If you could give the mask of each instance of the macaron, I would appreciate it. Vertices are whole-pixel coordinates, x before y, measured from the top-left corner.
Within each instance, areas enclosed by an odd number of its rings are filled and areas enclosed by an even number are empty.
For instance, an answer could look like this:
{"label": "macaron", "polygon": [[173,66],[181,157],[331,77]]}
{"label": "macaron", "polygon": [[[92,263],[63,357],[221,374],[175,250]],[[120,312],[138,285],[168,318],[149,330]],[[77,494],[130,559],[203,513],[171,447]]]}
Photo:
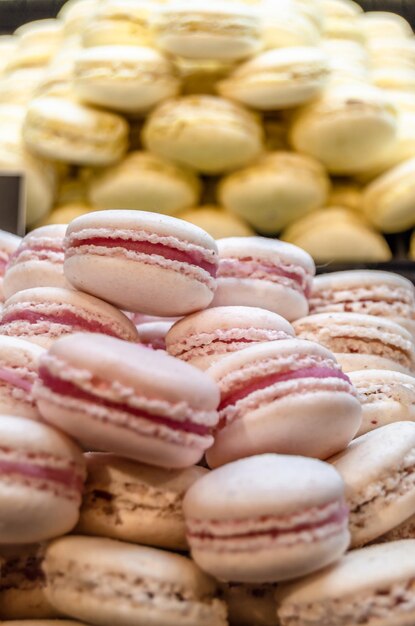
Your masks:
{"label": "macaron", "polygon": [[294,3],[280,2],[277,4],[271,0],[266,0],[258,4],[259,11],[261,19],[261,31],[263,48],[268,49],[309,46],[316,46],[320,41],[322,28],[297,8]]}
{"label": "macaron", "polygon": [[47,159],[68,163],[82,165],[102,166],[111,164],[119,160],[127,150],[128,136],[128,125],[123,118],[113,113],[106,112],[86,106],[73,100],[45,96],[33,100],[28,108],[27,114],[23,128],[23,138],[26,145],[33,153]]}
{"label": "macaron", "polygon": [[6,300],[19,291],[36,287],[62,287],[71,288],[65,277],[63,272],[64,252],[63,243],[66,231],[66,225],[60,224],[37,228],[25,236],[9,260],[3,280],[3,289]]}
{"label": "macaron", "polygon": [[142,137],[145,147],[156,154],[209,175],[218,174],[245,166],[258,158],[263,150],[263,130],[258,117],[240,105],[215,96],[193,95],[170,100],[160,105],[150,114],[144,127]]}
{"label": "macaron", "polygon": [[291,143],[295,150],[312,156],[321,161],[332,174],[351,175],[371,166],[379,158],[379,154],[390,149],[395,139],[397,127],[397,114],[395,108],[382,91],[371,86],[367,85],[349,83],[328,88],[320,98],[302,108],[297,115],[291,127],[290,134]]}
{"label": "macaron", "polygon": [[228,619],[230,626],[265,626],[280,626],[277,620],[275,594],[276,584],[269,583],[253,585],[238,583],[225,583],[220,586],[221,594],[221,598],[225,601],[228,612]]}
{"label": "macaron", "polygon": [[147,211],[152,211],[169,215],[175,215],[179,212],[198,204],[201,192],[201,185],[199,179],[192,171],[185,167],[181,167],[145,151],[135,151],[130,153],[121,162],[116,165],[94,173],[88,182],[88,196],[92,204],[101,209],[117,209],[121,207],[125,209]]}
{"label": "macaron", "polygon": [[360,15],[364,12],[362,8],[358,3],[353,0],[321,0],[321,8],[326,18],[333,17],[349,19]]}
{"label": "macaron", "polygon": [[415,289],[411,281],[395,273],[372,270],[356,270],[350,271],[334,272],[319,276],[314,279],[310,300],[310,313],[347,312],[373,315],[390,319],[403,325],[409,330],[415,330]]}
{"label": "macaron", "polygon": [[378,177],[364,189],[362,206],[367,218],[379,229],[387,233],[393,233],[403,231],[415,226],[415,221],[413,213],[413,205],[415,194],[414,174],[415,170],[415,158],[411,158]]}
{"label": "macaron", "polygon": [[48,583],[47,595],[53,606],[69,616],[97,624],[116,624],[120,626],[128,626],[132,624],[154,624],[165,626],[173,623],[185,626],[227,626],[226,611],[223,603],[215,598],[216,586],[213,580],[202,572],[191,560],[183,556],[152,548],[128,544],[108,539],[73,536],[59,539],[50,544],[46,552],[44,569]]}
{"label": "macaron", "polygon": [[222,208],[212,205],[203,205],[203,206],[178,213],[179,218],[197,226],[207,232],[215,239],[220,239],[226,237],[246,237],[254,235],[254,231],[245,221],[230,213],[221,209]]}
{"label": "macaron", "polygon": [[300,217],[326,204],[330,187],[330,182],[324,167],[316,160],[311,157],[286,151],[269,152],[254,164],[227,175],[220,182],[218,189],[218,197],[221,204],[231,213],[245,220],[256,230],[264,234],[275,234]]}
{"label": "macaron", "polygon": [[58,431],[44,424],[18,417],[2,415],[0,422],[0,434],[2,445],[0,463],[1,472],[0,483],[0,544],[24,544],[42,541],[64,534],[72,530],[78,521],[81,496],[85,474],[85,465],[80,449],[68,438]]}
{"label": "macaron", "polygon": [[217,288],[212,306],[258,306],[281,315],[291,321],[308,313],[308,298],[315,269],[314,263],[309,255],[301,249],[281,241],[255,237],[246,238],[234,237],[221,239],[217,242],[219,251],[219,265],[217,275]]}
{"label": "macaron", "polygon": [[79,217],[97,209],[86,203],[76,202],[65,204],[53,206],[52,212],[42,219],[38,226],[58,225],[68,224],[77,217]]}
{"label": "macaron", "polygon": [[37,345],[19,338],[0,335],[0,414],[11,415],[33,419],[40,419],[40,415],[37,409],[32,392],[33,385],[38,375],[38,366],[40,357],[45,350]]}
{"label": "macaron", "polygon": [[351,551],[337,563],[307,578],[279,587],[276,594],[279,605],[278,614],[281,626],[318,626],[325,622],[331,626],[355,625],[360,621],[370,626],[410,625],[413,621],[415,613],[411,602],[406,599],[412,595],[411,589],[415,570],[415,541],[408,540],[373,546]]}
{"label": "macaron", "polygon": [[406,37],[410,38],[414,35],[410,24],[403,16],[393,12],[385,11],[369,11],[359,15],[359,23],[367,39],[392,38],[397,37],[401,38]]}
{"label": "macaron", "polygon": [[414,348],[412,338],[409,332],[400,325],[392,321],[371,315],[364,315],[356,313],[320,313],[298,320],[293,324],[295,332],[299,338],[315,341],[323,345],[333,352],[344,370],[348,372],[366,369],[382,369],[411,374],[414,368]]}
{"label": "macaron", "polygon": [[67,0],[59,11],[57,17],[63,23],[64,31],[64,36],[68,38],[79,35],[87,24],[89,20],[94,14],[99,5],[98,0]]}
{"label": "macaron", "polygon": [[149,21],[150,12],[153,8],[152,3],[147,0],[135,1],[137,0],[107,0],[102,3],[98,1],[94,10],[80,32],[83,47],[92,47],[114,45],[126,45],[145,46],[153,44]]}
{"label": "macaron", "polygon": [[175,323],[168,332],[166,336],[166,346],[168,353],[200,369],[205,370],[222,358],[230,354],[259,343],[294,338],[294,331],[290,323],[279,315],[268,310],[252,307],[225,306],[227,307],[213,307],[186,317]]}
{"label": "macaron", "polygon": [[383,262],[391,260],[392,253],[387,242],[383,236],[355,211],[342,207],[332,206],[327,208],[320,209],[300,218],[288,226],[280,235],[283,240],[300,247],[311,255],[315,261],[322,264],[335,262],[344,263]]}
{"label": "macaron", "polygon": [[329,465],[320,461],[296,456],[265,454],[234,462],[209,473],[192,486],[186,494],[183,507],[192,557],[202,569],[223,581],[254,583],[276,582],[300,577],[317,570],[337,560],[347,549],[350,537],[347,527],[348,516],[344,498],[344,485],[337,471]]}
{"label": "macaron", "polygon": [[20,68],[47,65],[57,51],[62,42],[63,36],[63,30],[62,23],[56,19],[43,19],[25,23],[13,32],[17,39],[17,45],[7,67],[9,70]]}
{"label": "macaron", "polygon": [[90,332],[106,334],[129,341],[137,341],[137,332],[133,323],[119,310],[107,303],[87,294],[70,289],[47,287],[39,287],[18,292],[6,301],[0,319],[0,335],[24,339],[48,348],[57,338],[76,332]]}
{"label": "macaron", "polygon": [[394,422],[357,438],[344,450],[329,460],[343,478],[346,488],[346,498],[349,508],[349,525],[352,547],[360,547],[383,535],[415,514],[415,492],[413,488],[415,455],[415,424],[411,422]]}
{"label": "macaron", "polygon": [[260,48],[260,23],[258,12],[244,3],[224,3],[217,0],[212,0],[209,4],[199,1],[195,1],[190,4],[186,2],[167,3],[155,8],[152,19],[155,41],[159,48],[170,54],[186,58],[230,61],[237,61],[255,54]]}
{"label": "macaron", "polygon": [[320,94],[327,82],[330,70],[329,61],[323,50],[316,47],[299,47],[279,48],[267,51],[240,65],[226,78],[218,84],[218,90],[221,95],[237,101],[247,106],[261,110],[269,110],[284,109],[301,105],[311,100]]}
{"label": "macaron", "polygon": [[[12,624],[26,624],[25,619],[34,618],[51,618],[57,616],[56,612],[47,600],[45,594],[45,587],[46,583],[44,574],[42,570],[42,564],[46,543],[23,545],[0,545],[0,565],[1,569],[0,598],[0,615],[2,619],[1,624],[8,623],[2,620],[23,620],[17,622],[13,621]],[[43,619],[39,623],[44,624]],[[45,624],[50,622],[46,619]]]}
{"label": "macaron", "polygon": [[415,539],[415,514],[402,523],[380,537],[372,543],[382,543],[393,542],[405,539]]}
{"label": "macaron", "polygon": [[4,276],[8,262],[13,253],[17,250],[21,242],[21,237],[12,234],[5,231],[0,231],[0,301],[4,301],[5,298],[3,288],[3,284]]}
{"label": "macaron", "polygon": [[333,355],[325,348],[313,342],[294,339],[268,342],[247,348],[223,358],[209,369],[208,374],[220,387],[219,421],[213,446],[205,453],[209,467],[215,467],[243,457],[270,452],[284,454],[296,454],[324,459],[345,448],[355,435],[361,423],[361,407],[356,392],[347,376],[341,370]]}
{"label": "macaron", "polygon": [[185,493],[192,484],[208,472],[205,468],[196,466],[181,470],[164,469],[126,460],[109,454],[91,453],[86,455],[88,477],[84,489],[82,506],[77,531],[81,534],[107,537],[119,540],[175,550],[187,550],[182,504]]}
{"label": "macaron", "polygon": [[153,321],[139,324],[136,326],[138,334],[139,343],[149,348],[156,350],[166,350],[166,344],[165,342],[166,336],[174,323],[173,321]]}
{"label": "macaron", "polygon": [[366,369],[349,373],[349,377],[357,391],[362,405],[362,423],[357,436],[394,422],[409,421],[415,421],[415,382],[414,377],[395,371]]}
{"label": "macaron", "polygon": [[142,47],[135,45],[113,45],[111,46],[99,46],[81,49],[75,61],[73,76],[75,92],[81,100],[91,104],[128,114],[143,114],[164,100],[178,95],[180,87],[180,81],[172,63],[157,50],[147,47]]}
{"label": "macaron", "polygon": [[218,260],[217,246],[213,238],[201,229],[176,218],[153,213],[133,211],[98,211],[76,219],[68,227],[65,246],[65,259],[64,268],[65,276],[74,287],[106,300],[123,309],[159,316],[181,316],[206,307],[212,302],[215,289]]}
{"label": "macaron", "polygon": [[34,391],[39,409],[44,419],[76,438],[87,449],[103,450],[161,467],[185,469],[201,460],[204,451],[213,444],[213,430],[218,422],[219,389],[210,377],[187,364],[164,353],[102,335],[90,334],[74,334],[55,343],[41,360],[39,372],[40,377]]}

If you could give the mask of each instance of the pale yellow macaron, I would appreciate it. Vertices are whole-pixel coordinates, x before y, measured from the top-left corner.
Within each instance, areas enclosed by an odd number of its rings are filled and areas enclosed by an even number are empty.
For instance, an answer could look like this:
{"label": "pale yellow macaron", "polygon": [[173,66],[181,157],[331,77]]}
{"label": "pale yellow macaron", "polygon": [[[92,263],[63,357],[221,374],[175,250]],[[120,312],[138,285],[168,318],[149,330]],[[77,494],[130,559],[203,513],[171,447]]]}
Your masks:
{"label": "pale yellow macaron", "polygon": [[152,0],[101,0],[98,4],[95,11],[88,20],[82,31],[82,39],[84,47],[91,47],[105,45],[135,45],[142,46],[151,45],[152,39],[149,22],[150,14],[153,8]]}
{"label": "pale yellow macaron", "polygon": [[367,39],[386,38],[392,38],[413,37],[413,32],[411,26],[405,18],[396,13],[385,11],[370,11],[359,15],[360,27],[363,31]]}
{"label": "pale yellow macaron", "polygon": [[240,2],[224,2],[220,0],[211,0],[207,2],[200,0],[194,0],[190,2],[180,1],[169,2],[156,8],[152,17],[152,23],[156,44],[167,53],[191,59],[224,60],[239,60],[255,54],[260,48],[260,22],[258,11],[251,7]]}
{"label": "pale yellow macaron", "polygon": [[10,72],[5,73],[0,76],[0,104],[12,104],[27,105],[35,95],[38,88],[45,76],[45,67],[34,67],[30,68],[20,69]]}
{"label": "pale yellow macaron", "polygon": [[98,209],[86,203],[71,203],[73,204],[60,205],[53,208],[52,212],[35,225],[38,227],[42,226],[60,224],[68,224],[76,218]]}
{"label": "pale yellow macaron", "polygon": [[324,22],[324,35],[325,39],[343,40],[349,41],[350,40],[358,43],[365,44],[366,39],[357,17],[342,18],[338,17],[327,17]]}
{"label": "pale yellow macaron", "polygon": [[366,187],[363,196],[363,209],[368,219],[379,229],[387,233],[396,233],[411,228],[415,226],[415,157],[404,162],[377,178]]}
{"label": "pale yellow macaron", "polygon": [[60,19],[63,24],[65,37],[72,37],[81,33],[87,24],[89,19],[92,18],[99,5],[100,0],[67,0],[58,13],[58,19]]}
{"label": "pale yellow macaron", "polygon": [[263,129],[259,119],[256,115],[243,107],[219,97],[207,96],[188,96],[169,100],[162,104],[150,114],[144,127],[142,136],[145,147],[156,154],[206,174],[217,174],[245,166],[259,157],[263,150]]}
{"label": "pale yellow macaron", "polygon": [[262,42],[265,49],[269,49],[304,46],[312,46],[316,45],[320,42],[321,34],[320,28],[314,21],[310,19],[292,3],[288,2],[275,2],[275,0],[263,0],[259,6],[259,10],[261,21],[261,26]]}
{"label": "pale yellow macaron", "polygon": [[99,166],[111,164],[119,160],[127,150],[128,136],[128,125],[123,118],[115,114],[85,106],[73,100],[55,97],[42,97],[34,100],[29,105],[25,122],[23,128],[23,137],[26,145],[33,153],[48,159],[69,163],[94,165]]}
{"label": "pale yellow macaron", "polygon": [[281,109],[301,105],[315,98],[323,89],[328,79],[329,73],[329,60],[323,51],[316,47],[294,47],[270,50],[241,65],[227,78],[219,83],[218,90],[221,95],[238,101],[248,106],[262,110],[270,110]]}
{"label": "pale yellow macaron", "polygon": [[390,65],[373,69],[371,73],[371,78],[374,85],[386,90],[400,90],[411,93],[415,93],[415,65],[412,67],[403,67]]}
{"label": "pale yellow macaron", "polygon": [[200,207],[188,210],[177,215],[179,218],[189,222],[201,228],[210,234],[213,238],[218,239],[229,237],[240,237],[251,236],[255,234],[248,224],[236,216],[231,214],[217,206],[211,205],[205,205]]}
{"label": "pale yellow macaron", "polygon": [[88,103],[128,114],[143,114],[168,98],[176,96],[180,89],[180,81],[174,66],[169,60],[158,51],[148,47],[134,46],[112,45],[110,46],[98,46],[81,50],[74,63],[73,76],[75,92],[80,99]]}
{"label": "pale yellow macaron", "polygon": [[405,67],[414,67],[415,61],[415,38],[389,37],[381,37],[369,41],[367,47],[372,67],[398,66]]}
{"label": "pale yellow macaron", "polygon": [[14,33],[18,40],[17,46],[13,55],[8,65],[8,69],[17,69],[25,67],[38,66],[47,65],[57,51],[62,42],[63,36],[63,25],[59,20],[53,19],[46,19],[30,22],[22,25]]}
{"label": "pale yellow macaron", "polygon": [[348,18],[357,16],[364,12],[359,4],[353,0],[321,0],[320,5],[325,17],[328,18],[332,17],[341,18]]}
{"label": "pale yellow macaron", "polygon": [[331,86],[320,98],[301,109],[292,124],[290,136],[293,147],[320,160],[332,174],[354,174],[370,167],[378,160],[381,153],[388,151],[395,141],[397,129],[397,110],[381,90],[371,86],[357,83]]}
{"label": "pale yellow macaron", "polygon": [[57,171],[53,164],[37,158],[28,152],[24,147],[21,140],[21,125],[23,120],[20,108],[4,107],[9,110],[8,115],[3,106],[3,111],[0,111],[0,169],[5,173],[23,172],[25,176],[25,192],[23,198],[23,207],[25,211],[25,220],[28,225],[34,224],[50,211],[55,197],[57,184]]}
{"label": "pale yellow macaron", "polygon": [[330,186],[330,182],[324,167],[312,157],[283,151],[279,151],[267,154],[255,164],[233,173],[222,179],[219,185],[218,196],[220,203],[235,215],[245,220],[255,229],[264,234],[275,234],[292,222],[305,214],[326,204]]}
{"label": "pale yellow macaron", "polygon": [[304,249],[319,263],[344,262],[379,262],[391,260],[392,254],[385,239],[353,211],[342,207],[331,207],[322,209],[300,219],[284,231],[281,238]]}
{"label": "pale yellow macaron", "polygon": [[88,195],[92,204],[102,209],[133,209],[174,215],[179,212],[196,205],[199,201],[201,190],[201,185],[199,179],[192,171],[174,164],[148,152],[137,151],[128,154],[126,158],[115,166],[96,172],[89,181]]}
{"label": "pale yellow macaron", "polygon": [[17,47],[18,42],[18,38],[12,35],[0,35],[0,76],[6,68],[10,61]]}

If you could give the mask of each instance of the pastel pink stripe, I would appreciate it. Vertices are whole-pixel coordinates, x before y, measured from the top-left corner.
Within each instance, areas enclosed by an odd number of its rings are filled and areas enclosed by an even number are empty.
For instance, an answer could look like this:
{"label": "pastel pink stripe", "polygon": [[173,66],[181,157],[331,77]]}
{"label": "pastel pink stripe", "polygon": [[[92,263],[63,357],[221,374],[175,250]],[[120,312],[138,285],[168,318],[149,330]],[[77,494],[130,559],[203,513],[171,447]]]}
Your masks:
{"label": "pastel pink stripe", "polygon": [[78,491],[82,491],[83,485],[82,479],[78,476],[74,470],[68,469],[55,468],[40,466],[33,464],[15,461],[0,460],[0,475],[15,475],[17,474],[21,476],[54,482],[63,485],[69,489]]}
{"label": "pastel pink stripe", "polygon": [[33,383],[17,373],[11,369],[5,368],[0,368],[0,380],[9,384],[15,387],[22,389],[27,392],[31,391]]}

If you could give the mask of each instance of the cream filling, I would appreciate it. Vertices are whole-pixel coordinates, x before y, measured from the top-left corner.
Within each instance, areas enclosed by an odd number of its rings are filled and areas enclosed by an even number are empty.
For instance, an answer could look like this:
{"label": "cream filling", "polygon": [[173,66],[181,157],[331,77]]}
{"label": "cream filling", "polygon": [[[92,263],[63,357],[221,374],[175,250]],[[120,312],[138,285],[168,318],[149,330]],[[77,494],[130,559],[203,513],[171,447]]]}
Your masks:
{"label": "cream filling", "polygon": [[333,311],[358,312],[365,310],[369,313],[372,311],[378,311],[382,314],[394,315],[407,317],[409,312],[411,318],[415,311],[415,296],[409,289],[388,287],[381,285],[363,287],[344,289],[318,289],[313,291],[310,300],[310,313],[316,313],[329,312]]}
{"label": "cream filling", "polygon": [[178,34],[198,35],[203,34],[222,36],[256,38],[260,36],[258,21],[238,15],[234,15],[228,16],[217,14],[208,15],[205,13],[199,16],[190,12],[186,13],[161,15],[156,25],[158,33],[167,35]]}
{"label": "cream filling", "polygon": [[359,395],[359,399],[363,405],[367,405],[390,400],[397,402],[407,407],[415,406],[415,382],[414,385],[400,383],[392,384],[387,384],[380,382],[364,382],[360,383],[355,381],[354,383]]}
{"label": "cream filling", "polygon": [[199,595],[190,587],[183,586],[178,583],[168,582],[151,578],[151,569],[145,577],[141,578],[134,574],[130,574],[117,571],[109,571],[98,577],[94,565],[83,564],[82,569],[76,561],[68,560],[61,570],[57,568],[55,563],[49,564],[47,575],[48,581],[55,593],[68,593],[68,588],[77,593],[84,593],[86,588],[95,602],[106,603],[113,601],[115,607],[121,602],[132,609],[144,609],[160,611],[167,615],[173,614],[177,620],[184,619],[189,620],[193,619],[193,624],[208,623],[216,626],[227,626],[225,604],[211,595]]}
{"label": "cream filling", "polygon": [[350,509],[350,523],[349,527],[352,534],[358,532],[366,526],[370,517],[375,516],[379,506],[383,508],[393,503],[406,495],[415,489],[415,449],[403,459],[402,464],[391,474],[383,477],[379,480],[370,484],[364,491],[348,498],[348,502]]}
{"label": "cream filling", "polygon": [[381,588],[367,589],[349,596],[318,600],[314,602],[302,603],[283,603],[278,612],[282,626],[347,626],[368,625],[377,620],[387,620],[392,626],[395,617],[408,615],[408,620],[415,620],[415,578],[405,581],[400,581],[387,588]]}

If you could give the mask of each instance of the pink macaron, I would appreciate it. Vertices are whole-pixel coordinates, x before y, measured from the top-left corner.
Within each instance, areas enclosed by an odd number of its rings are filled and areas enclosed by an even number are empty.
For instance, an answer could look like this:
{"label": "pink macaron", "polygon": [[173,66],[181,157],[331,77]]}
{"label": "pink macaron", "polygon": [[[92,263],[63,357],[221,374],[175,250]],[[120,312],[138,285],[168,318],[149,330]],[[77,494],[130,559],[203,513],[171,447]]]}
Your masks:
{"label": "pink macaron", "polygon": [[218,260],[217,247],[214,239],[203,230],[185,221],[159,214],[137,211],[114,211],[109,210],[90,213],[75,219],[69,226],[67,232],[64,271],[68,280],[77,288],[108,301],[123,309],[154,315],[167,316],[180,316],[205,308],[211,303],[216,287],[216,276]]}
{"label": "pink macaron", "polygon": [[63,271],[64,254],[63,243],[67,225],[49,225],[33,230],[23,238],[18,248],[9,259],[3,281],[3,288],[6,299],[19,291],[36,287],[71,287],[65,277]]}
{"label": "pink macaron", "polygon": [[79,331],[102,333],[129,341],[137,341],[138,337],[134,324],[120,311],[106,302],[84,293],[69,289],[54,287],[39,287],[18,292],[6,301],[3,310],[0,320],[0,335],[23,338],[48,348],[57,338]]}
{"label": "pink macaron", "polygon": [[7,265],[11,256],[19,246],[22,238],[10,233],[0,230],[0,301],[3,301],[5,298],[3,291],[3,280]]}
{"label": "pink macaron", "polygon": [[90,334],[77,334],[59,339],[41,359],[39,378],[34,390],[39,409],[44,419],[76,438],[85,448],[111,452],[154,465],[175,468],[187,467],[201,461],[204,451],[213,444],[213,429],[217,426],[218,418],[219,389],[209,376],[185,363],[164,353],[102,335]]}
{"label": "pink macaron", "polygon": [[219,264],[217,275],[217,288],[212,306],[232,305],[253,306],[264,308],[279,314],[291,321],[308,314],[308,299],[315,270],[315,265],[310,255],[296,246],[277,240],[273,240],[260,237],[236,237],[218,240]]}
{"label": "pink macaron", "polygon": [[332,353],[316,343],[294,339],[258,344],[224,358],[209,369],[208,373],[219,385],[221,392],[219,411],[220,420],[213,447],[208,450],[206,457],[209,465],[215,467],[244,457],[270,452],[285,454],[296,454],[324,459],[345,448],[355,435],[361,423],[361,408],[356,392],[347,376],[342,372]]}
{"label": "pink macaron", "polygon": [[296,456],[265,454],[236,461],[211,472],[194,483],[186,493],[183,504],[188,540],[193,558],[202,569],[223,581],[254,583],[276,582],[300,577],[324,567],[340,558],[347,548],[350,539],[343,481],[337,471],[328,464],[317,460]]}
{"label": "pink macaron", "polygon": [[38,376],[38,367],[40,356],[45,352],[44,348],[27,341],[14,337],[0,336],[0,415],[13,415],[35,419],[40,419],[40,415],[33,397],[32,391],[33,385]]}
{"label": "pink macaron", "polygon": [[178,321],[166,335],[166,345],[168,353],[201,369],[205,370],[225,356],[258,343],[283,339],[289,339],[294,337],[294,330],[288,321],[276,313],[255,307],[230,306],[226,307],[215,307],[193,314]]}
{"label": "pink macaron", "polygon": [[173,325],[174,321],[155,321],[151,322],[146,322],[136,326],[138,334],[139,342],[146,347],[156,350],[166,350],[166,338],[167,334]]}
{"label": "pink macaron", "polygon": [[59,536],[72,530],[78,521],[82,490],[85,477],[85,463],[80,449],[68,438],[56,430],[44,424],[22,418],[2,415],[0,422],[0,544],[15,544],[37,542]]}

